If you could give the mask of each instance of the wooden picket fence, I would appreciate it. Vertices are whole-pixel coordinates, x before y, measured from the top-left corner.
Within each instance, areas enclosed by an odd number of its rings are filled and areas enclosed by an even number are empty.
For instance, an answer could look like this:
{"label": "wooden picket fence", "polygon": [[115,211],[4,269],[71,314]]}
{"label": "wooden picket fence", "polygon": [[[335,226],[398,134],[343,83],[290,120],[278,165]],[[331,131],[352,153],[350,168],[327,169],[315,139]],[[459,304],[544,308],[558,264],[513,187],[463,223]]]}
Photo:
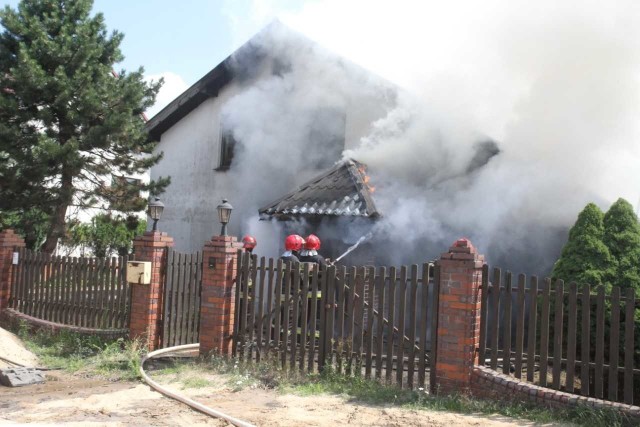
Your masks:
{"label": "wooden picket fence", "polygon": [[310,372],[321,371],[327,366],[344,373],[379,379],[405,388],[424,387],[435,382],[429,379],[436,374],[431,363],[435,355],[435,341],[437,313],[438,280],[429,280],[437,269],[431,264],[424,264],[420,272],[418,265],[385,268],[332,266],[324,267],[308,263],[294,264],[241,254],[236,293],[236,316],[234,332],[233,353],[242,360],[258,362],[268,360],[279,364],[282,368]]}
{"label": "wooden picket fence", "polygon": [[126,264],[129,257],[107,258],[96,258],[56,256],[20,249],[18,253],[18,263],[13,270],[13,284],[9,303],[10,307],[22,313],[39,319],[72,326],[102,329],[127,329],[130,303],[130,289],[126,279]]}
{"label": "wooden picket fence", "polygon": [[565,284],[561,279],[554,283],[547,277],[540,284],[536,276],[517,275],[517,282],[511,273],[495,267],[490,279],[489,267],[485,265],[483,271],[480,349],[479,354],[480,362],[491,368],[538,385],[575,394],[631,404],[640,403],[640,338],[635,319],[639,313],[633,289],[624,290],[624,297],[620,288],[614,287],[607,293],[602,285],[597,287],[594,294],[591,285]]}

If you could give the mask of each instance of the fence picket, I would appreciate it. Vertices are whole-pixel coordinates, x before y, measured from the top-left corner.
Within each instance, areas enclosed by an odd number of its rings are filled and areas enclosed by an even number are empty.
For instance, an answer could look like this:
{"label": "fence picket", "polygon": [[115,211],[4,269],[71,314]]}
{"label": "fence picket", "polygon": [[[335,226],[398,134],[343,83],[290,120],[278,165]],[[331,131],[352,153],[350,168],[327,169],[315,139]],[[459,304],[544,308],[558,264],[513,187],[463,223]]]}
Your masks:
{"label": "fence picket", "polygon": [[437,393],[436,384],[436,379],[437,371],[436,373],[437,337],[437,332],[439,321],[438,316],[438,312],[440,284],[440,266],[436,264],[434,270],[433,295],[431,316],[432,320],[431,327],[431,339],[430,343],[431,347],[430,352],[430,393]]}
{"label": "fence picket", "polygon": [[361,375],[362,367],[363,342],[364,326],[364,307],[365,299],[364,290],[365,276],[366,272],[365,267],[359,267],[355,283],[355,293],[357,297],[355,301],[354,310],[354,324],[353,345],[350,359],[355,358],[355,372],[359,376]]}
{"label": "fence picket", "polygon": [[569,288],[569,304],[567,314],[567,354],[566,383],[566,388],[567,392],[574,393],[575,383],[576,339],[577,313],[577,285],[575,282],[571,282]]}
{"label": "fence picket", "polygon": [[545,277],[544,281],[543,296],[542,304],[541,323],[540,335],[541,333],[540,346],[540,370],[539,385],[546,388],[547,384],[548,358],[549,344],[549,329],[550,297],[551,279]]}
{"label": "fence picket", "polygon": [[338,350],[336,354],[336,362],[338,372],[342,372],[345,353],[344,349],[347,338],[351,332],[351,323],[352,317],[348,311],[353,305],[353,278],[355,274],[355,267],[353,267],[347,275],[345,266],[342,266],[337,269],[336,282],[336,286],[338,302],[336,325],[337,330]]}
{"label": "fence picket", "polygon": [[483,367],[486,363],[487,333],[488,307],[489,285],[489,268],[487,264],[484,264],[482,268],[481,298],[481,309],[480,332],[479,362]]}
{"label": "fence picket", "polygon": [[332,364],[333,360],[333,350],[331,346],[334,328],[336,293],[335,294],[336,285],[335,281],[336,273],[336,266],[332,266],[327,269],[326,275],[327,277],[323,293],[327,292],[328,309],[326,315],[326,323],[324,331],[324,363]]}
{"label": "fence picket", "polygon": [[389,295],[388,310],[389,314],[388,321],[387,347],[386,358],[386,380],[387,384],[390,384],[392,379],[393,367],[394,333],[393,329],[395,325],[395,305],[396,283],[397,279],[396,276],[396,267],[391,267],[389,270]]}
{"label": "fence picket", "polygon": [[378,288],[378,304],[376,344],[376,372],[375,376],[377,379],[381,379],[383,366],[384,339],[384,315],[385,299],[386,277],[386,267],[382,266],[378,270],[377,282]]}
{"label": "fence picket", "polygon": [[292,301],[291,312],[292,312],[290,330],[290,367],[292,371],[295,369],[296,361],[298,335],[297,335],[299,315],[299,307],[301,302],[300,291],[300,270],[299,265],[294,265],[293,269],[293,274],[291,286],[291,297]]}
{"label": "fence picket", "polygon": [[372,372],[372,365],[373,361],[372,359],[373,347],[374,325],[374,314],[375,292],[375,267],[371,266],[368,269],[367,279],[368,287],[368,301],[367,318],[365,360],[366,360],[365,369],[365,378],[370,380]]}
{"label": "fence picket", "polygon": [[257,326],[256,347],[256,362],[260,362],[263,349],[263,334],[264,324],[263,320],[264,314],[264,306],[265,290],[266,260],[264,256],[260,258],[260,275],[258,287],[256,291],[257,299],[253,304],[258,306],[257,318],[254,324]]}
{"label": "fence picket", "polygon": [[505,307],[503,321],[504,326],[503,333],[503,373],[507,375],[510,373],[512,351],[511,346],[512,302],[512,273],[507,270],[505,280]]}
{"label": "fence picket", "polygon": [[563,280],[557,280],[555,287],[555,304],[554,333],[553,356],[553,371],[552,369],[553,378],[552,387],[557,390],[559,390],[561,385],[561,371],[563,335],[563,317],[564,295],[564,284]]}
{"label": "fence picket", "polygon": [[492,290],[492,312],[493,326],[491,330],[491,364],[490,366],[492,370],[497,370],[499,338],[499,312],[501,288],[501,270],[498,268],[494,268]]}
{"label": "fence picket", "polygon": [[244,275],[244,267],[248,254],[240,250],[237,251],[238,263],[238,277],[234,289],[234,295],[235,299],[234,306],[234,319],[232,347],[232,353],[234,357],[238,357],[238,344],[240,340],[241,329],[240,329],[242,290],[246,283],[247,279]]}
{"label": "fence picket", "polygon": [[581,394],[584,396],[589,396],[590,392],[590,316],[591,312],[590,293],[590,284],[585,284],[582,288],[582,294],[581,303],[582,313],[581,350],[580,354],[581,360]]}
{"label": "fence picket", "polygon": [[[427,337],[427,317],[430,312],[428,306],[429,300],[428,296],[429,292],[429,276],[431,265],[425,262],[422,267],[422,289],[420,311],[419,343],[418,376],[418,388],[425,388],[426,372]],[[486,288],[482,292],[486,292]]]}
{"label": "fence picket", "polygon": [[634,390],[634,381],[633,366],[635,350],[634,343],[634,331],[635,297],[633,288],[627,288],[625,298],[625,339],[624,344],[625,348],[624,393],[624,402],[631,405],[634,404],[633,392]]}
{"label": "fence picket", "polygon": [[611,401],[617,401],[618,397],[618,375],[619,353],[620,319],[620,288],[616,286],[612,288],[611,295],[610,332],[609,359],[609,387],[607,399]]}
{"label": "fence picket", "polygon": [[326,314],[329,302],[329,295],[327,291],[327,279],[329,274],[330,268],[324,267],[319,273],[319,287],[322,295],[320,309],[320,315],[319,313],[320,321],[319,329],[320,339],[318,345],[318,372],[323,372],[326,358],[325,340],[327,322],[327,318]]}
{"label": "fence picket", "polygon": [[524,348],[524,334],[525,312],[525,294],[526,276],[523,274],[519,274],[518,277],[517,306],[516,314],[517,318],[516,325],[516,334],[515,357],[515,377],[519,379],[522,378],[522,363]]}
{"label": "fence picket", "polygon": [[240,306],[240,339],[239,343],[240,343],[239,353],[241,361],[245,359],[246,352],[248,344],[247,341],[247,313],[249,301],[249,287],[251,286],[252,260],[251,254],[247,254],[243,267],[243,276],[245,279],[242,290],[242,298]]}
{"label": "fence picket", "polygon": [[410,275],[411,285],[409,303],[409,313],[410,317],[409,324],[409,332],[408,336],[410,341],[408,359],[408,363],[407,386],[411,389],[413,389],[414,385],[415,355],[416,329],[417,305],[418,271],[418,265],[414,263],[411,267],[411,271]]}
{"label": "fence picket", "polygon": [[[280,345],[282,312],[283,279],[283,272],[284,264],[282,259],[278,259],[277,263],[276,272],[275,293],[274,328],[272,334],[273,343],[276,354],[276,358],[279,358],[281,350]],[[323,309],[322,313],[324,313]]]}
{"label": "fence picket", "polygon": [[597,291],[596,325],[596,337],[595,372],[594,376],[595,380],[595,397],[599,399],[603,399],[603,375],[604,353],[604,321],[605,300],[604,287],[600,285]]}
{"label": "fence picket", "polygon": [[404,342],[403,338],[405,330],[405,318],[406,296],[407,272],[407,266],[401,266],[400,273],[400,279],[398,283],[398,292],[397,290],[399,301],[398,324],[398,343],[396,347],[396,383],[401,389],[403,385],[404,367]]}
{"label": "fence picket", "polygon": [[310,299],[309,296],[309,280],[310,274],[309,267],[309,263],[304,263],[303,268],[301,281],[302,285],[300,300],[301,309],[300,310],[300,338],[299,340],[300,344],[299,367],[300,372],[304,372],[306,345],[307,347],[307,327],[309,319],[308,318],[308,307]]}
{"label": "fence picket", "polygon": [[274,285],[275,269],[274,262],[273,258],[270,258],[268,264],[268,270],[267,279],[268,281],[266,290],[267,308],[266,312],[265,317],[262,321],[265,328],[266,342],[266,352],[270,353],[271,350],[270,345],[272,337],[272,312],[274,301]]}
{"label": "fence picket", "polygon": [[291,290],[292,268],[292,263],[287,261],[285,269],[285,280],[283,304],[283,317],[282,338],[281,342],[282,346],[281,359],[281,368],[286,369],[287,352],[288,348],[290,321],[290,308]]}
{"label": "fence picket", "polygon": [[[310,306],[311,310],[310,319],[311,322],[310,327],[310,339],[308,360],[307,371],[311,374],[314,370],[313,366],[315,351],[316,353],[316,331],[318,331],[317,319],[319,315],[318,310],[318,305],[322,303],[323,301],[322,297],[318,299],[319,283],[319,264],[314,264],[311,271],[311,293]],[[322,306],[319,310],[323,310]]]}
{"label": "fence picket", "polygon": [[170,335],[173,329],[167,326],[170,318],[171,320],[173,313],[172,307],[173,299],[173,279],[172,281],[175,256],[175,251],[170,247],[167,252],[167,264],[164,297],[164,311],[163,316],[164,316],[162,342],[162,347],[170,347],[174,345]]}
{"label": "fence picket", "polygon": [[527,355],[527,381],[534,383],[536,345],[537,329],[537,313],[538,291],[538,280],[537,276],[533,276],[530,278],[529,301],[529,315],[528,332]]}

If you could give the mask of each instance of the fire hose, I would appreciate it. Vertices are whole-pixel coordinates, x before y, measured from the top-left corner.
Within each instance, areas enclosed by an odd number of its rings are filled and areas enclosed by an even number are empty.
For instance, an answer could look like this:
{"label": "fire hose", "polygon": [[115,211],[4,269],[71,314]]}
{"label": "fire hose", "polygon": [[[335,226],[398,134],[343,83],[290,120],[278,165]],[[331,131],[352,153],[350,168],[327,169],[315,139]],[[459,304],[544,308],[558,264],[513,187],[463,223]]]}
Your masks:
{"label": "fire hose", "polygon": [[232,417],[179,394],[172,392],[151,379],[144,370],[144,364],[147,360],[152,359],[158,356],[174,352],[199,349],[199,343],[171,347],[153,351],[142,357],[140,367],[140,373],[144,381],[155,390],[166,396],[179,401],[203,413],[213,417],[222,419],[238,427],[256,427],[247,422]]}

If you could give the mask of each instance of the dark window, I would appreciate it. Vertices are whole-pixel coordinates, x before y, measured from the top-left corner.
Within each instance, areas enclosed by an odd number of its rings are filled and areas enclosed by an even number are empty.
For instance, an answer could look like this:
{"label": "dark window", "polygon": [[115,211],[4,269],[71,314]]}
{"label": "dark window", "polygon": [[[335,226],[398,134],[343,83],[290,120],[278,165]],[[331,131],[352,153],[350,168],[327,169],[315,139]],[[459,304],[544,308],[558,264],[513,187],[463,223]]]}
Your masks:
{"label": "dark window", "polygon": [[233,160],[236,142],[231,131],[222,131],[220,139],[220,149],[219,164],[217,170],[224,171],[229,169],[231,165]]}

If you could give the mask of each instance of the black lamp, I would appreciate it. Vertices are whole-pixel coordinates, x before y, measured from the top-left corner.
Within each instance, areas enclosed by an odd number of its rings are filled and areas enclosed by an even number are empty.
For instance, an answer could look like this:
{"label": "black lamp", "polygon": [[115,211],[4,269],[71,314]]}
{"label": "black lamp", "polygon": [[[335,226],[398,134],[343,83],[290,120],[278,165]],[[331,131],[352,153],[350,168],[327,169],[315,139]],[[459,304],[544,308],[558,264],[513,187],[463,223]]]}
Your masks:
{"label": "black lamp", "polygon": [[222,237],[227,235],[226,226],[230,219],[231,213],[233,209],[232,205],[228,203],[228,199],[223,199],[221,204],[217,206],[218,216],[219,214],[219,220],[222,225],[221,232]]}
{"label": "black lamp", "polygon": [[152,231],[157,231],[157,223],[161,217],[164,208],[164,204],[163,204],[158,197],[154,197],[152,201],[149,203],[147,212],[149,216],[153,219],[153,226]]}

